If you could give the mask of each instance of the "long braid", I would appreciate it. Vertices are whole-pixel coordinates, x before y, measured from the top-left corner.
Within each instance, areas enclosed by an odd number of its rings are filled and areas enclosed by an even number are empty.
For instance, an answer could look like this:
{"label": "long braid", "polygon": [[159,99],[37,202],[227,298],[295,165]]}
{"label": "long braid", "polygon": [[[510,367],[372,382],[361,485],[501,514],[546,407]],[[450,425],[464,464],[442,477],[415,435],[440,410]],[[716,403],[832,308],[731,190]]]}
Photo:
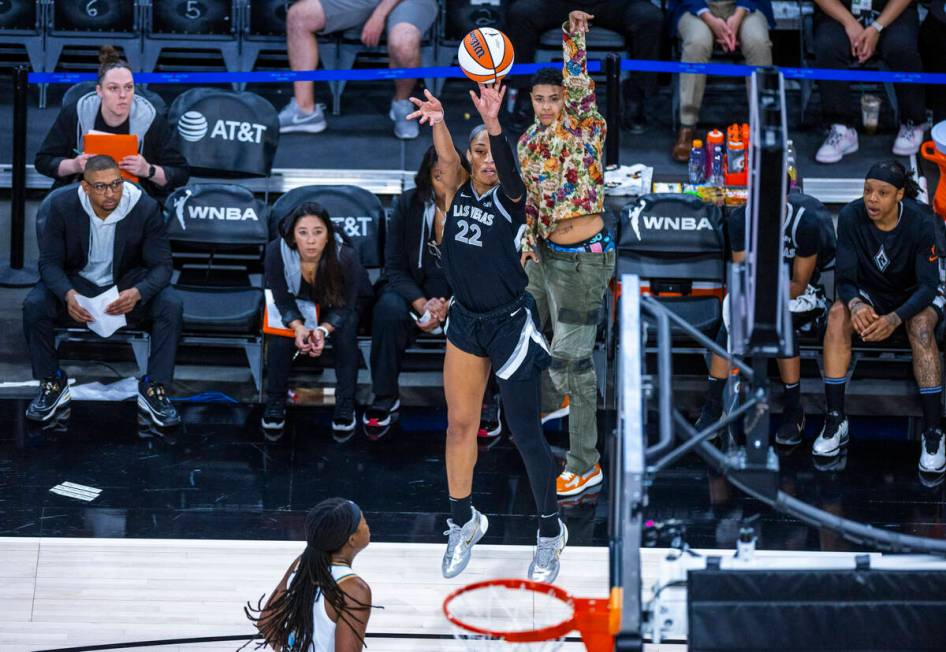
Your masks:
{"label": "long braid", "polygon": [[[323,501],[310,511],[306,520],[307,545],[300,558],[299,564],[285,591],[262,608],[262,597],[256,607],[248,603],[244,610],[248,618],[258,627],[264,639],[256,648],[261,649],[268,643],[277,649],[292,652],[306,652],[313,646],[314,634],[313,603],[320,596],[335,609],[339,621],[356,631],[353,621],[362,624],[366,621],[352,612],[367,610],[373,607],[348,595],[336,582],[332,573],[332,554],[343,547],[353,527],[350,509],[346,500],[334,498]],[[357,604],[354,608],[350,607],[346,599]],[[363,646],[365,639],[359,637]]]}

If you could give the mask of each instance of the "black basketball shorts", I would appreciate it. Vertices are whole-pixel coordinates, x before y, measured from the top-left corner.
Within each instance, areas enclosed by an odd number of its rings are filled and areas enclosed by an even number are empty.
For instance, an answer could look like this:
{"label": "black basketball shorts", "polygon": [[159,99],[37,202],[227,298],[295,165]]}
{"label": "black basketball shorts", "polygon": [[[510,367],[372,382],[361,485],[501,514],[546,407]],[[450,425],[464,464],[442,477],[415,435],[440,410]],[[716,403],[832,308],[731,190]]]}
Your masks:
{"label": "black basketball shorts", "polygon": [[527,291],[518,300],[487,313],[476,313],[464,307],[454,299],[451,303],[445,329],[447,339],[456,347],[469,354],[490,359],[494,373],[500,381],[515,381],[535,379],[541,371],[549,366],[551,358],[547,342],[541,332],[533,297]]}

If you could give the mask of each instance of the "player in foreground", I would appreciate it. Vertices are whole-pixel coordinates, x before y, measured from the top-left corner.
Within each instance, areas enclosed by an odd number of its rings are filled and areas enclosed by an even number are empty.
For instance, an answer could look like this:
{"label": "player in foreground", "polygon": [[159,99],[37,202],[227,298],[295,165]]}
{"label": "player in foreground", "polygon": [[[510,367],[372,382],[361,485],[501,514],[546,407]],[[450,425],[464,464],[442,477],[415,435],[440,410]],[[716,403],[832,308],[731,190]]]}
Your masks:
{"label": "player in foreground", "polygon": [[426,100],[412,99],[418,110],[407,117],[432,125],[434,142],[448,192],[448,209],[442,242],[444,268],[454,294],[449,306],[442,306],[438,318],[446,323],[447,348],[444,369],[444,385],[448,409],[446,464],[452,518],[448,519],[448,543],[441,568],[445,578],[455,577],[468,565],[473,547],[488,530],[488,518],[473,508],[471,497],[482,399],[489,374],[494,366],[512,437],[524,461],[539,515],[538,544],[528,573],[532,580],[551,582],[559,575],[559,557],[567,541],[567,530],[559,518],[555,488],[556,466],[540,425],[540,376],[551,360],[547,345],[539,329],[534,299],[525,291],[528,280],[519,260],[519,243],[525,228],[525,188],[515,166],[515,157],[497,118],[506,91],[498,81],[493,88],[481,84],[479,96],[471,90],[471,98],[484,123],[471,131],[466,155],[472,170],[468,178],[444,121],[444,110],[438,99],[425,90]]}

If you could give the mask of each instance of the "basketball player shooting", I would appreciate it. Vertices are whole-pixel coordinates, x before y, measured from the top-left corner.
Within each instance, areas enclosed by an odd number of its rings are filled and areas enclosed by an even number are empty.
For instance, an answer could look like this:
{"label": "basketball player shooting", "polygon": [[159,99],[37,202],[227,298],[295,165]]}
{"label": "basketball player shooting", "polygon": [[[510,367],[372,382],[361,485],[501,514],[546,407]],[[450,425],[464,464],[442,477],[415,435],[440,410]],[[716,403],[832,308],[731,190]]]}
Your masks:
{"label": "basketball player shooting", "polygon": [[559,557],[567,541],[567,530],[559,518],[555,488],[556,466],[540,425],[540,375],[550,362],[548,347],[538,328],[534,298],[526,292],[527,278],[519,261],[518,245],[525,227],[525,189],[497,117],[506,91],[499,80],[492,86],[479,85],[479,96],[471,90],[471,98],[484,123],[471,131],[466,154],[472,171],[468,178],[445,123],[443,105],[427,90],[426,100],[412,99],[418,110],[407,117],[432,126],[434,144],[443,171],[448,209],[442,244],[443,266],[454,293],[449,306],[442,306],[437,317],[445,323],[447,342],[444,369],[444,386],[448,410],[446,442],[446,467],[451,515],[447,522],[448,545],[442,561],[442,575],[448,579],[464,571],[470,560],[473,547],[488,530],[488,518],[472,506],[473,473],[477,455],[477,434],[483,395],[491,368],[495,369],[508,424],[526,468],[539,515],[538,542],[528,573],[531,580],[553,582],[560,569]]}

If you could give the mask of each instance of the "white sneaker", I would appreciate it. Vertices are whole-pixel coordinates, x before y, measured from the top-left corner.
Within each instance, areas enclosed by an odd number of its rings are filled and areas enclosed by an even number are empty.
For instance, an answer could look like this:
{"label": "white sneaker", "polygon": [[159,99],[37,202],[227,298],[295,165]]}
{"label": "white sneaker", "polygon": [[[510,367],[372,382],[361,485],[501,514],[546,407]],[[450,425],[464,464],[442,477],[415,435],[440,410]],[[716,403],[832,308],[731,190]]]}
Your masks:
{"label": "white sneaker", "polygon": [[893,155],[904,156],[916,155],[922,143],[925,129],[924,125],[915,126],[911,121],[901,125],[897,136],[892,147]]}
{"label": "white sneaker", "polygon": [[325,130],[327,126],[323,104],[316,104],[314,111],[307,113],[302,111],[293,98],[288,105],[281,110],[278,116],[280,133],[292,133],[296,132],[309,133],[319,133]]}
{"label": "white sneaker", "polygon": [[856,130],[841,124],[833,124],[826,139],[815,155],[816,162],[827,164],[839,162],[844,156],[858,151],[858,135]]}
{"label": "white sneaker", "polygon": [[849,440],[848,427],[848,420],[836,412],[830,412],[826,417],[824,427],[812,446],[812,455],[823,457],[836,457]]}
{"label": "white sneaker", "polygon": [[537,544],[532,562],[529,567],[528,574],[530,580],[540,582],[550,583],[554,582],[560,572],[560,556],[567,543],[568,537],[568,529],[560,519],[560,532],[558,536],[552,537],[545,537],[537,536]]}
{"label": "white sneaker", "polygon": [[926,473],[942,473],[946,468],[946,449],[944,433],[938,429],[927,429],[922,436],[921,453],[919,461],[919,470]]}
{"label": "white sneaker", "polygon": [[470,561],[473,547],[486,533],[489,525],[487,517],[473,508],[473,517],[466,523],[462,527],[454,523],[453,519],[447,519],[448,527],[444,534],[448,536],[448,544],[442,560],[442,574],[444,578],[451,578],[461,573],[466,567]]}

